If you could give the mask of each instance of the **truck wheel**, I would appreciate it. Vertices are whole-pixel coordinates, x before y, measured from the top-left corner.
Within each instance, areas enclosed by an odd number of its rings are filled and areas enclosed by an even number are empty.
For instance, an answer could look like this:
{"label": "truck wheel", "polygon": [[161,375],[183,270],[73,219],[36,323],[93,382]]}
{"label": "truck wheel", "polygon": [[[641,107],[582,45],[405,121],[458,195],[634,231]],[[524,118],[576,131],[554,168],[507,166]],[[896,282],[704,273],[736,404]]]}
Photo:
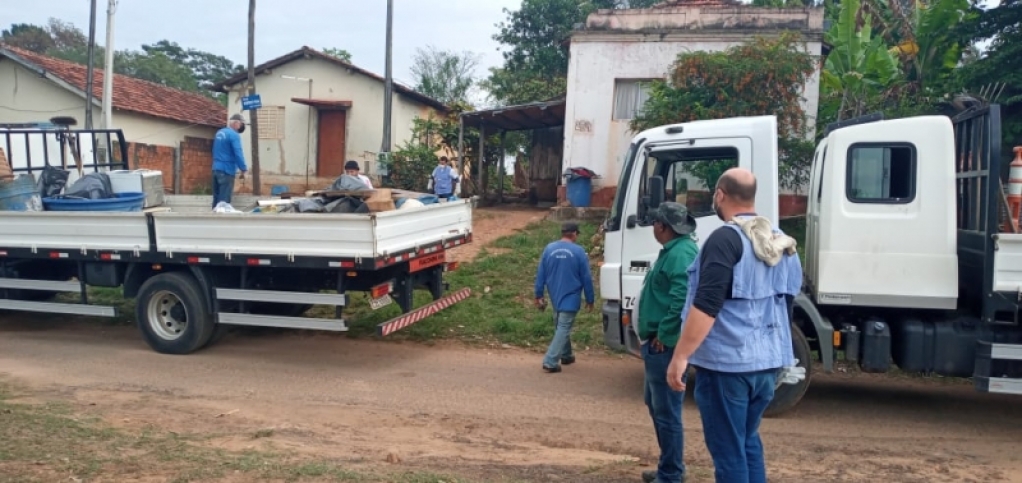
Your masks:
{"label": "truck wheel", "polygon": [[791,328],[794,357],[799,360],[798,366],[806,369],[805,379],[795,385],[787,384],[779,384],[775,391],[774,398],[764,413],[764,417],[776,417],[794,408],[800,401],[808,389],[812,374],[812,358],[810,347],[804,333],[793,323]]}
{"label": "truck wheel", "polygon": [[154,350],[161,353],[181,355],[193,352],[201,348],[211,339],[215,326],[214,315],[208,312],[205,297],[197,281],[189,274],[172,272],[157,275],[147,280],[141,287],[137,298],[136,309],[137,324],[147,344]]}

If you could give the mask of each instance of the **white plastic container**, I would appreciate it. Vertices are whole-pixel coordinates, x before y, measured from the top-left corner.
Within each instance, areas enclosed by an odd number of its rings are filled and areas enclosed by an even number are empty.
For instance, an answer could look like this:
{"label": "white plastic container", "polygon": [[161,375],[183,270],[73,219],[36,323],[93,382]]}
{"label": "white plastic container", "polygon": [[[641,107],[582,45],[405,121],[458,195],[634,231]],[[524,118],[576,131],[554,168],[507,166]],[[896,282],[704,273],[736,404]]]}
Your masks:
{"label": "white plastic container", "polygon": [[115,170],[108,173],[114,193],[131,192],[144,192],[146,196],[144,204],[144,208],[156,207],[164,204],[164,194],[163,175],[161,171],[155,170],[141,170]]}

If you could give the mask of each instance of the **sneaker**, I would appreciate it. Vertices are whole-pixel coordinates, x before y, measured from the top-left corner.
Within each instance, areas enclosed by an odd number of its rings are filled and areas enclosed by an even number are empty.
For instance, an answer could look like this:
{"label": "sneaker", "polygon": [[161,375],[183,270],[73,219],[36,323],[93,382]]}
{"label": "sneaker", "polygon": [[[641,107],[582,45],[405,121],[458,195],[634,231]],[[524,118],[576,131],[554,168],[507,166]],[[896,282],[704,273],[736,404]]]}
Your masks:
{"label": "sneaker", "polygon": [[549,373],[557,373],[561,372],[561,368],[560,366],[552,367],[548,367],[544,365],[543,370]]}
{"label": "sneaker", "polygon": [[575,360],[575,356],[569,356],[567,357],[561,358],[561,364],[564,365],[569,365],[574,363],[576,359]]}

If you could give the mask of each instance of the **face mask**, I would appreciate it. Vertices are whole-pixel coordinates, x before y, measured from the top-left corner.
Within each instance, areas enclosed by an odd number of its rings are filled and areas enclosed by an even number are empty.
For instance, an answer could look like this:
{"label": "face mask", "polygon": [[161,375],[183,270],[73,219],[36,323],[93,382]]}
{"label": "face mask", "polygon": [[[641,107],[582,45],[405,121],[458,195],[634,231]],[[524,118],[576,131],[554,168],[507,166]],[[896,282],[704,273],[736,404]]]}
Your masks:
{"label": "face mask", "polygon": [[241,124],[238,130],[238,133],[244,133],[246,128],[246,126],[245,124]]}
{"label": "face mask", "polygon": [[718,206],[715,194],[711,202],[711,206],[712,210],[714,213],[720,220],[725,221],[722,215],[719,213]]}

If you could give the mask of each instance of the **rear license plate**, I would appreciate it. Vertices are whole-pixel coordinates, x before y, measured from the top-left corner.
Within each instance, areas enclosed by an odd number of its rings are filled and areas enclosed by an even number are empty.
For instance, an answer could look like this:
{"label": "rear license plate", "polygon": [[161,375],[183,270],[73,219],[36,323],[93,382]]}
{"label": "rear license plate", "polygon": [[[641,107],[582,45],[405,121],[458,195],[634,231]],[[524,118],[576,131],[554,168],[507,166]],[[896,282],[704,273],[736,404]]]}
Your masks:
{"label": "rear license plate", "polygon": [[378,298],[371,299],[370,304],[372,310],[377,310],[386,306],[390,305],[393,301],[392,297],[388,294]]}

